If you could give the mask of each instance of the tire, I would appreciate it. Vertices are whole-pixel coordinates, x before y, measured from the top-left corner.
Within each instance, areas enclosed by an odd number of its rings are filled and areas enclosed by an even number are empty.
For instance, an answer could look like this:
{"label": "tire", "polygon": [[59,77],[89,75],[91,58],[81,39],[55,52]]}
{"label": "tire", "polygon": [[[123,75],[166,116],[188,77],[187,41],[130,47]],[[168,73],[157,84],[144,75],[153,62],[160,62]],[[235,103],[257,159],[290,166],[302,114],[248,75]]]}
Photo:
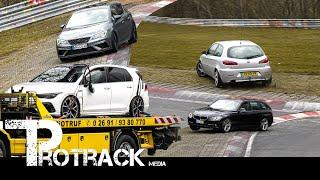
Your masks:
{"label": "tire", "polygon": [[0,138],[0,158],[9,158],[10,156],[10,151],[9,153],[8,148],[6,148],[5,144]]}
{"label": "tire", "polygon": [[196,131],[200,130],[200,127],[195,126],[191,125],[190,124],[190,129],[194,131]]}
{"label": "tire", "polygon": [[140,116],[144,111],[144,103],[142,98],[138,96],[136,97],[134,97],[131,102],[130,104],[130,108],[129,115],[132,117],[140,117]]}
{"label": "tire", "polygon": [[112,38],[111,44],[112,48],[112,52],[116,53],[117,52],[119,48],[117,36],[116,37],[115,33],[113,33]]}
{"label": "tire", "polygon": [[135,24],[133,24],[133,28],[131,36],[128,42],[130,44],[136,43],[138,38],[137,32]]}
{"label": "tire", "polygon": [[78,118],[80,115],[80,106],[78,101],[76,97],[72,96],[67,96],[63,101],[61,107],[61,116],[64,116],[66,118]]}
{"label": "tire", "polygon": [[262,131],[267,131],[269,127],[269,124],[268,119],[265,118],[261,120],[259,126],[259,130]]}
{"label": "tire", "polygon": [[222,88],[224,84],[223,83],[220,76],[219,72],[216,70],[214,76],[215,86],[218,88]]}
{"label": "tire", "polygon": [[147,152],[148,155],[151,156],[155,155],[156,151],[156,149],[148,149]]}
{"label": "tire", "polygon": [[266,87],[271,85],[272,83],[272,76],[269,80],[263,81],[263,86],[267,86]]}
{"label": "tire", "polygon": [[120,136],[117,140],[115,145],[115,149],[114,149],[115,151],[119,149],[124,149],[128,151],[130,150],[128,149],[134,149],[135,152],[138,151],[139,148],[137,143],[136,143],[135,139],[128,135],[120,135]]}
{"label": "tire", "polygon": [[197,64],[196,70],[199,77],[205,77],[206,75],[203,69],[202,63],[199,61]]}
{"label": "tire", "polygon": [[231,123],[230,119],[224,119],[221,124],[221,132],[226,133],[230,132],[232,128],[232,121]]}

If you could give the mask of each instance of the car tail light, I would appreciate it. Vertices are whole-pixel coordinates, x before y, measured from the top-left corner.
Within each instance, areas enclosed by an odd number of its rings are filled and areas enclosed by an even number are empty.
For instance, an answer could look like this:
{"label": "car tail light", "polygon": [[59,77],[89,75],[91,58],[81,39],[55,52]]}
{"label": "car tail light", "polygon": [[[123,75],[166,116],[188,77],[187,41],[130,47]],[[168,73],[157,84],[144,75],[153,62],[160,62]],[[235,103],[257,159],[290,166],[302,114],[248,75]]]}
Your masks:
{"label": "car tail light", "polygon": [[259,61],[259,64],[265,64],[269,63],[269,61],[267,57],[266,59]]}
{"label": "car tail light", "polygon": [[238,63],[233,61],[225,60],[223,62],[224,65],[238,65]]}

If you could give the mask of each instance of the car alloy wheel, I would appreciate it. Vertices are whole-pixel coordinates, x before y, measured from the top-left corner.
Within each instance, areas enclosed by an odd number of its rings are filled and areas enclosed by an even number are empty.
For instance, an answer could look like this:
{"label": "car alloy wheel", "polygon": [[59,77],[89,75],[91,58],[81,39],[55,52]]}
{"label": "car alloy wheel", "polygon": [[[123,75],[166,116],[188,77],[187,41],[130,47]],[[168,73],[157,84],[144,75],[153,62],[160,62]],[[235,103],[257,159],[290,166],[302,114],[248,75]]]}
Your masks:
{"label": "car alloy wheel", "polygon": [[205,73],[203,69],[202,64],[201,62],[198,62],[197,67],[197,73],[199,77],[204,77],[205,75]]}
{"label": "car alloy wheel", "polygon": [[263,131],[267,131],[269,126],[268,120],[264,118],[264,119],[261,120],[260,125],[260,130]]}
{"label": "car alloy wheel", "polygon": [[221,88],[223,84],[221,80],[219,72],[216,70],[214,76],[214,80],[215,86],[219,88],[220,86]]}
{"label": "car alloy wheel", "polygon": [[142,98],[140,97],[136,97],[132,100],[130,110],[131,111],[130,114],[134,117],[140,117],[140,116],[144,111],[144,103]]}
{"label": "car alloy wheel", "polygon": [[67,118],[77,118],[79,115],[80,110],[79,105],[76,98],[72,96],[67,97],[64,101],[63,100],[61,112],[62,116],[66,117]]}
{"label": "car alloy wheel", "polygon": [[232,125],[231,121],[229,119],[225,119],[222,123],[222,131],[226,133],[230,132]]}

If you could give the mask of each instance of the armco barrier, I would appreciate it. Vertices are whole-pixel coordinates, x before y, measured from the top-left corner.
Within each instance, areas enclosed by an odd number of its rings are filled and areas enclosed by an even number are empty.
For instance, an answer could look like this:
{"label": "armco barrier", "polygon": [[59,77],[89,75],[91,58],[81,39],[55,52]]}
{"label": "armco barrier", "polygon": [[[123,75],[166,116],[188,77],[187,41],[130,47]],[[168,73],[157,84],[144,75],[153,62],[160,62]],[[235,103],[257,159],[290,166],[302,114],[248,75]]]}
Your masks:
{"label": "armco barrier", "polygon": [[149,22],[164,23],[168,24],[187,25],[210,26],[221,26],[242,27],[272,27],[295,28],[320,28],[320,19],[201,19],[181,18],[161,17],[153,16],[149,16],[144,19],[144,21]]}
{"label": "armco barrier", "polygon": [[[18,27],[38,21],[42,20],[76,10],[92,5],[96,4],[100,2],[100,0],[50,0],[41,5],[36,6],[27,4],[23,7],[22,5],[15,5],[13,9],[11,6],[11,13],[7,13],[1,12],[2,16],[0,16],[0,32],[14,28]],[[12,11],[14,10],[21,9],[17,11]],[[18,3],[21,4],[23,3]]]}

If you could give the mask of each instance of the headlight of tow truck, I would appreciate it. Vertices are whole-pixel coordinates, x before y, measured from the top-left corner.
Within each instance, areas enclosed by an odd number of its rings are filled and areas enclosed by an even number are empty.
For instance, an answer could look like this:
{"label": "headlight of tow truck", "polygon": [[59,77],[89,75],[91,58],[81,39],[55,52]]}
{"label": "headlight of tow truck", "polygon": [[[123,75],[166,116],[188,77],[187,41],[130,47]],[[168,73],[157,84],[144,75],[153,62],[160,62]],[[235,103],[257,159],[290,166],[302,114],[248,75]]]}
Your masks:
{"label": "headlight of tow truck", "polygon": [[211,117],[210,116],[209,121],[219,121],[224,117],[220,116],[216,116],[215,117]]}
{"label": "headlight of tow truck", "polygon": [[57,46],[62,47],[66,46],[70,46],[69,42],[67,40],[61,39],[57,39]]}
{"label": "headlight of tow truck", "polygon": [[48,99],[53,99],[58,95],[62,93],[48,93],[46,94],[37,94],[38,99],[39,98]]}

